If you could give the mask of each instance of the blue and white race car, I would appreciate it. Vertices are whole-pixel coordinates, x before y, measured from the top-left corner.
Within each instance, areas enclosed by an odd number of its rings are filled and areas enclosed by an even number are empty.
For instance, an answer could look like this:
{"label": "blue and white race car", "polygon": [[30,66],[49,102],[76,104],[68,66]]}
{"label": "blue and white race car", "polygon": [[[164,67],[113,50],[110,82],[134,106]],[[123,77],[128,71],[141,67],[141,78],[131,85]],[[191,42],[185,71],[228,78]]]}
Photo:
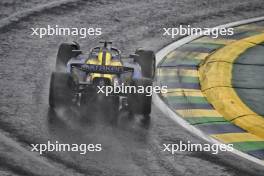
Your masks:
{"label": "blue and white race car", "polygon": [[87,109],[96,103],[100,99],[107,103],[116,116],[120,109],[127,109],[134,114],[141,114],[148,118],[151,111],[151,97],[144,92],[145,88],[152,87],[153,79],[155,75],[155,55],[153,51],[140,49],[136,50],[135,54],[131,55],[125,59],[121,58],[121,52],[116,48],[112,46],[112,42],[105,42],[100,46],[92,48],[88,54],[82,52],[78,43],[62,43],[59,48],[56,63],[56,71],[51,74],[50,88],[49,103],[51,108],[55,108],[61,106],[69,107],[75,105]]}

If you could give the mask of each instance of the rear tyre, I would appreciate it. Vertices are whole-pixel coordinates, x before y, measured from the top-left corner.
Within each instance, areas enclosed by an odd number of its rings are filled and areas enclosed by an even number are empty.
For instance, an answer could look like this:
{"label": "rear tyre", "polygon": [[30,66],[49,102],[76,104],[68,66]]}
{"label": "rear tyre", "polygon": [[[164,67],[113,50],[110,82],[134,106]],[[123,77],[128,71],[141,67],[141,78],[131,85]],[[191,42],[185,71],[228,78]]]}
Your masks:
{"label": "rear tyre", "polygon": [[136,57],[136,61],[141,67],[143,77],[149,78],[152,79],[154,78],[155,74],[156,63],[155,56],[154,52],[150,50],[144,50],[140,49],[136,51],[135,54],[136,54],[140,57]]}
{"label": "rear tyre", "polygon": [[128,97],[128,104],[130,113],[137,114],[142,114],[145,118],[149,118],[149,114],[151,113],[151,107],[152,97],[147,91],[151,90],[150,89],[149,87],[153,88],[152,87],[152,80],[150,79],[142,79],[138,80],[134,80],[132,84],[138,88],[140,85],[140,87],[143,86],[144,88],[144,93],[140,93],[130,94]]}
{"label": "rear tyre", "polygon": [[72,101],[74,95],[72,90],[69,85],[69,84],[71,80],[71,76],[67,73],[65,73],[53,72],[51,76],[50,84],[49,99],[49,103],[50,107],[54,108],[57,107],[71,105]]}
{"label": "rear tyre", "polygon": [[116,125],[118,124],[119,110],[119,98],[118,96],[114,96],[113,98],[112,96],[111,103],[111,107],[110,112],[111,118],[110,122],[112,125]]}
{"label": "rear tyre", "polygon": [[95,120],[91,117],[93,117],[97,110],[96,108],[97,106],[96,99],[95,101],[96,93],[94,92],[90,92],[88,93],[82,94],[80,98],[80,110],[82,117],[83,117],[89,120],[89,121],[93,121]]}
{"label": "rear tyre", "polygon": [[79,50],[80,48],[79,44],[77,43],[62,43],[59,48],[57,55],[56,64],[56,69],[57,71],[61,71],[66,68],[66,65],[69,60],[73,57],[76,57],[76,54],[71,50]]}

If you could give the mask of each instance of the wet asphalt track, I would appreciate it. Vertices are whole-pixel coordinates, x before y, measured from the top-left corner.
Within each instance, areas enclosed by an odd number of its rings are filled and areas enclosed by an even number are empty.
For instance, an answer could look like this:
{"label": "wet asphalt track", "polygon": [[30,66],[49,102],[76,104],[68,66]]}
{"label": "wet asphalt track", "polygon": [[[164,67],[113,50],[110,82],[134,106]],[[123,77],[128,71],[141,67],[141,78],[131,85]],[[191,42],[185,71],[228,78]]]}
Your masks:
{"label": "wet asphalt track", "polygon": [[[140,120],[140,116],[128,121],[126,113],[121,113],[118,127],[112,127],[105,121],[106,115],[101,111],[95,112],[94,116],[97,120],[91,123],[85,119],[62,110],[58,110],[59,118],[49,111],[48,100],[49,78],[54,66],[55,58],[59,42],[77,40],[86,51],[97,44],[99,40],[112,40],[123,52],[126,56],[140,46],[152,49],[156,51],[173,40],[162,36],[162,27],[171,27],[181,24],[190,24],[197,27],[210,27],[229,22],[251,17],[263,15],[264,6],[262,0],[252,0],[246,1],[234,0],[230,1],[222,0],[203,0],[199,1],[193,0],[139,1],[133,2],[127,1],[82,1],[44,11],[30,16],[1,29],[0,38],[0,121],[1,132],[6,137],[0,137],[1,142],[0,151],[0,175],[105,175],[154,176],[181,175],[230,176],[236,175],[245,176],[262,174],[257,171],[246,171],[253,167],[242,160],[238,163],[236,158],[228,154],[216,156],[205,153],[199,153],[183,152],[173,156],[167,153],[161,152],[163,143],[176,143],[181,140],[185,142],[189,140],[195,143],[201,143],[200,139],[187,132],[165,116],[153,104],[152,120],[150,124],[144,125]],[[30,143],[47,143],[47,140],[58,141],[62,143],[102,143],[103,151],[99,153],[89,153],[82,155],[75,153],[49,153],[40,158],[37,154],[28,152]],[[99,37],[92,37],[84,39],[77,37],[47,37],[40,39],[35,36],[31,36],[31,27],[45,27],[49,24],[70,27],[102,27],[103,35]],[[1,9],[11,10],[4,4],[0,3]],[[29,2],[27,8],[31,7]]]}

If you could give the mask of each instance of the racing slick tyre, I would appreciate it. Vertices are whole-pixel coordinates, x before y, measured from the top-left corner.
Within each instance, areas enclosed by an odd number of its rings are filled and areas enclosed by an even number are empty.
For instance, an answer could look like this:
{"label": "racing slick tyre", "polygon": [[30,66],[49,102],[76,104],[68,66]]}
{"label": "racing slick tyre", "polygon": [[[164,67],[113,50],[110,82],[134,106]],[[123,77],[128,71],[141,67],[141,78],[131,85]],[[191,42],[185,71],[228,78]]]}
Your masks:
{"label": "racing slick tyre", "polygon": [[140,49],[136,50],[135,54],[139,56],[137,58],[136,56],[136,61],[141,67],[143,77],[149,78],[153,79],[155,75],[155,71],[156,65],[155,65],[156,63],[155,56],[154,52],[150,50],[145,50]]}
{"label": "racing slick tyre", "polygon": [[117,125],[118,123],[119,107],[119,97],[117,96],[113,96],[115,97],[112,97],[111,101],[112,105],[111,103],[110,116],[111,114],[110,123],[113,125]]}
{"label": "racing slick tyre", "polygon": [[76,57],[76,54],[71,50],[79,50],[80,48],[79,44],[74,42],[72,43],[62,43],[59,48],[57,55],[56,64],[56,69],[57,71],[61,71],[62,69],[66,68],[66,66],[67,62],[71,59],[69,58]]}
{"label": "racing slick tyre", "polygon": [[72,102],[73,95],[74,95],[72,90],[69,85],[70,80],[71,82],[71,77],[68,73],[54,72],[53,72],[51,76],[49,94],[49,104],[52,108],[70,105]]}
{"label": "racing slick tyre", "polygon": [[152,80],[150,79],[140,79],[138,80],[134,80],[132,84],[133,85],[137,87],[138,90],[138,87],[144,87],[144,93],[139,93],[129,94],[128,99],[128,103],[129,111],[134,114],[140,114],[144,115],[145,118],[149,118],[149,114],[151,113],[151,107],[152,97],[149,93],[148,95],[147,89],[148,91],[150,86],[152,89]]}

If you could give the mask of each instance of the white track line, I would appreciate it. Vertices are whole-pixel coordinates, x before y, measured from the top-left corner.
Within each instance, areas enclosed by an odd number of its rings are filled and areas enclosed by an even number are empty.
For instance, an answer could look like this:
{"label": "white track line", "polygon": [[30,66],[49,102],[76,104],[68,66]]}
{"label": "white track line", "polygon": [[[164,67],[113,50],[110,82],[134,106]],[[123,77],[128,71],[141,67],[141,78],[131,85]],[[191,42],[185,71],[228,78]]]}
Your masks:
{"label": "white track line", "polygon": [[[167,105],[160,97],[159,95],[155,94],[154,93],[153,100],[154,104],[165,114],[177,123],[186,129],[190,132],[205,140],[210,143],[215,143],[220,144],[220,142],[204,133],[202,131],[190,124],[182,118],[180,117],[169,107]],[[168,53],[185,44],[199,38],[203,36],[204,35],[191,35],[170,44],[162,49],[156,53],[156,60],[157,66],[159,63]],[[262,17],[252,18],[226,24],[215,27],[216,28],[226,28],[238,26],[256,22],[264,20],[264,16]],[[238,150],[235,149],[231,152],[242,157],[246,159],[262,166],[264,166],[264,162],[252,156]]]}

